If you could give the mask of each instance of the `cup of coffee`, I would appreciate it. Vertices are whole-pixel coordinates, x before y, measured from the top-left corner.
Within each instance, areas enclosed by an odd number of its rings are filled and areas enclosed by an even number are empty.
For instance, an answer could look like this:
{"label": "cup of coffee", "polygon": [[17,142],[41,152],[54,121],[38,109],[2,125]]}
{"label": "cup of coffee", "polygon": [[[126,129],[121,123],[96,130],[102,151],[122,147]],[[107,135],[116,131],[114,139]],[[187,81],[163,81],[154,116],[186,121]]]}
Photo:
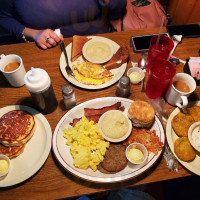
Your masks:
{"label": "cup of coffee", "polygon": [[24,85],[24,77],[26,73],[21,57],[18,57],[20,56],[13,54],[9,54],[11,55],[1,55],[0,66],[0,70],[6,78],[10,84],[11,85],[14,87],[20,87]]}
{"label": "cup of coffee", "polygon": [[166,100],[170,105],[177,106],[180,108],[185,108],[188,104],[188,98],[191,93],[196,89],[196,83],[193,77],[185,73],[177,73],[173,79],[172,83],[169,87],[165,95],[165,98]]}
{"label": "cup of coffee", "polygon": [[168,60],[170,56],[172,50],[174,46],[174,43],[172,39],[166,36],[162,35],[158,35],[153,37],[152,38],[150,41],[150,47],[148,52],[147,63],[146,70],[149,71],[149,70],[153,65],[152,61],[158,59],[164,60]]}

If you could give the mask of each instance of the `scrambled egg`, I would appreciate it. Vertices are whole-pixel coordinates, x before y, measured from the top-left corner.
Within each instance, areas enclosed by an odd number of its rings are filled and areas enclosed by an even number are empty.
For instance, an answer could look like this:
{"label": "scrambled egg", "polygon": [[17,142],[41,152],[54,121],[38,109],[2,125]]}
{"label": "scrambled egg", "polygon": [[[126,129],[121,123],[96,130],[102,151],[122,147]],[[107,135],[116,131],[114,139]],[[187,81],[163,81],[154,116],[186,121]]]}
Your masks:
{"label": "scrambled egg", "polygon": [[76,79],[80,82],[87,85],[99,85],[109,81],[113,76],[113,74],[102,66],[100,65],[88,62],[84,62],[80,64],[77,64],[77,66],[73,66],[73,68],[72,69]]}
{"label": "scrambled egg", "polygon": [[90,168],[94,171],[96,171],[99,164],[99,163],[103,161],[106,150],[109,146],[109,142],[105,142],[104,139],[100,133],[98,129],[98,125],[93,122],[94,121],[89,121],[84,115],[80,121],[76,123],[75,127],[70,127],[64,130],[64,135],[63,135],[67,140],[66,144],[71,146],[71,153],[74,159],[74,166],[81,169],[86,169]]}

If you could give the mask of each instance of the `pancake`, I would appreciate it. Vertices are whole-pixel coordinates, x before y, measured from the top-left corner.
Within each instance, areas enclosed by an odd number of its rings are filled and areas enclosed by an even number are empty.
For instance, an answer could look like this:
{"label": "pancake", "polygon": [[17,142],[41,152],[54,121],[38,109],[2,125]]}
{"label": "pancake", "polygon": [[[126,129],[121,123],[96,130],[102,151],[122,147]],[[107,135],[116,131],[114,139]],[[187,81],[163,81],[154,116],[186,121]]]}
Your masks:
{"label": "pancake", "polygon": [[0,154],[2,154],[8,156],[10,159],[18,156],[24,151],[25,145],[26,144],[24,144],[20,146],[12,146],[8,147],[1,144],[0,145]]}
{"label": "pancake", "polygon": [[155,111],[153,107],[148,103],[144,101],[135,101],[133,102],[132,102],[128,110],[128,116],[129,118],[132,122],[133,126],[137,127],[150,128],[154,122],[155,116]]}
{"label": "pancake", "polygon": [[26,143],[31,137],[33,135],[35,128],[35,122],[34,117],[30,114],[24,111],[18,110],[13,110],[15,111],[11,111],[3,115],[0,119],[0,143],[1,143],[6,146],[19,146]]}

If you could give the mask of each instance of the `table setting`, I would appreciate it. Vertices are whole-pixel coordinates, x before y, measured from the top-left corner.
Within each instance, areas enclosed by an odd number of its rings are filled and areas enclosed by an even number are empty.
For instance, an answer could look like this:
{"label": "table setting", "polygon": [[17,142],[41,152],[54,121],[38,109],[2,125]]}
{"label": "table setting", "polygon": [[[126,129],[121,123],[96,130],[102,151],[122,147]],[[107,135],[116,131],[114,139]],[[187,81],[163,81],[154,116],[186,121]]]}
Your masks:
{"label": "table setting", "polygon": [[[174,46],[173,40],[166,36],[154,36],[147,57],[143,54],[134,52],[130,44],[130,37],[158,33],[158,27],[153,29],[139,30],[116,33],[101,34],[93,36],[81,36],[70,38],[65,38],[62,44],[50,49],[43,51],[37,48],[34,43],[6,45],[0,46],[1,54],[5,54],[0,61],[1,74],[0,87],[0,128],[4,130],[3,124],[8,124],[10,130],[14,129],[16,125],[10,126],[9,120],[4,122],[4,116],[10,112],[22,111],[32,116],[35,124],[30,137],[27,141],[16,145],[15,137],[10,133],[7,140],[0,130],[0,144],[12,149],[25,145],[24,150],[10,160],[10,170],[0,181],[0,194],[3,198],[9,193],[9,198],[16,197],[23,199],[41,190],[42,194],[36,194],[36,198],[45,198],[49,195],[53,198],[60,198],[69,197],[114,189],[114,188],[127,187],[178,178],[184,176],[200,175],[199,160],[199,154],[189,141],[187,135],[180,135],[177,130],[182,124],[183,119],[176,116],[180,113],[190,117],[186,133],[190,126],[199,120],[193,113],[198,112],[199,104],[199,93],[200,89],[197,83],[198,76],[197,69],[188,74],[183,72],[184,62],[173,63],[168,60],[173,57],[185,61],[190,58],[190,64],[199,60],[193,58],[198,56],[200,38],[183,38]],[[101,118],[112,110],[116,110],[123,114],[130,124],[130,132],[126,138],[119,142],[109,141],[108,137],[102,136],[99,130],[107,130],[98,125],[103,123]],[[4,58],[11,54],[20,57],[26,72],[23,76],[23,85],[13,85],[3,73],[5,64],[1,64]],[[147,156],[139,147],[135,146],[130,151],[136,151],[146,157],[134,164],[129,161],[127,150],[130,143],[141,143],[147,150]],[[186,154],[183,160],[177,152],[181,147],[174,146],[179,138],[187,138],[187,145],[191,146],[193,158],[188,158]],[[111,167],[105,162],[113,157],[119,156],[117,161],[113,161],[113,165],[120,160],[123,166],[118,170]],[[174,83],[178,81],[186,83],[189,90],[181,91],[183,86],[178,87]],[[108,124],[115,120],[115,114],[113,114]],[[117,123],[121,123],[122,117],[116,118]],[[28,192],[23,197],[22,193],[25,188]],[[164,46],[170,44],[166,48],[160,49],[159,45]],[[42,184],[40,189],[36,187],[37,183]],[[162,33],[167,30],[163,26]],[[146,145],[149,138],[150,146]],[[11,70],[10,75],[16,70]],[[70,72],[66,69],[70,66]],[[119,136],[110,135],[114,138]],[[118,150],[109,151],[113,148]],[[150,112],[152,115],[149,119]],[[110,131],[115,128],[111,127]]]}

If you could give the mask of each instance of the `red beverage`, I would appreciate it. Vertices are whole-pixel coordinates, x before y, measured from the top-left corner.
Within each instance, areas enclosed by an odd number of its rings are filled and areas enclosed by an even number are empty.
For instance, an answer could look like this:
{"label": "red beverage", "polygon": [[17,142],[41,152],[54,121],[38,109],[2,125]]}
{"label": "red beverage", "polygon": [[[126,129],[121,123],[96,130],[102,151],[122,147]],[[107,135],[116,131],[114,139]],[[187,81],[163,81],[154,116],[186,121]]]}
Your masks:
{"label": "red beverage", "polygon": [[[164,60],[168,60],[171,52],[174,46],[174,44],[172,40],[168,37],[167,36],[159,35],[160,36],[155,36],[151,39],[150,43],[150,47],[148,53],[148,57],[147,62],[148,60],[147,68],[147,72],[151,67],[151,61],[156,60],[154,59]],[[158,44],[157,42],[158,40]],[[161,38],[158,38],[159,37]]]}
{"label": "red beverage", "polygon": [[168,86],[171,82],[176,72],[176,70],[174,65],[168,61],[164,60],[153,60],[151,64],[153,64],[152,65],[149,71],[149,76],[147,81],[146,88],[145,92],[148,97],[152,99],[158,98],[164,94]]}

